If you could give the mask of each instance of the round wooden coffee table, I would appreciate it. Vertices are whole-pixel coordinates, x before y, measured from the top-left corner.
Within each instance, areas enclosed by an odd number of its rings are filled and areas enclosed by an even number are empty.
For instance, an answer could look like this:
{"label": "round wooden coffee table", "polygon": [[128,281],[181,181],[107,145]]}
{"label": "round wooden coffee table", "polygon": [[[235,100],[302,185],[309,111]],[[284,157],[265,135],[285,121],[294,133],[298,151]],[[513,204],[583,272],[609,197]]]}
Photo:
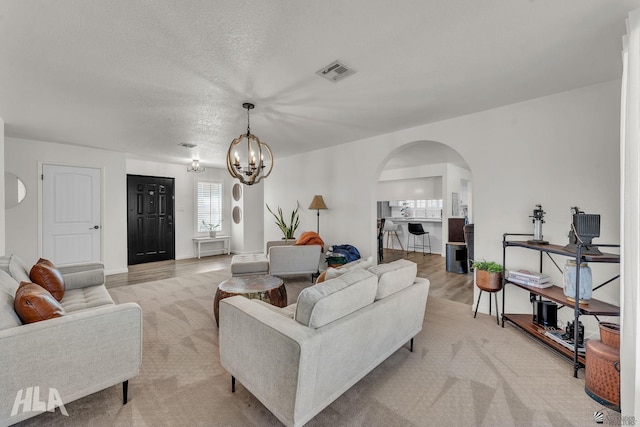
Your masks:
{"label": "round wooden coffee table", "polygon": [[287,295],[283,280],[277,277],[268,275],[254,275],[250,276],[233,277],[219,284],[214,301],[214,314],[216,322],[219,326],[219,301],[225,298],[237,295],[241,295],[250,299],[258,299],[278,307],[285,307],[287,304]]}

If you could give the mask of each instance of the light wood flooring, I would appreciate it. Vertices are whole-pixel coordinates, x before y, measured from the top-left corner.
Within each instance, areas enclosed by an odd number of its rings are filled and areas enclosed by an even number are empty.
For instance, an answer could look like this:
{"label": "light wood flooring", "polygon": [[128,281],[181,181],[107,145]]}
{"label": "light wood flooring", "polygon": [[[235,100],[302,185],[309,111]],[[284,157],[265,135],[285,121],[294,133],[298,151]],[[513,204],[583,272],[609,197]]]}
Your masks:
{"label": "light wood flooring", "polygon": [[[397,250],[385,249],[383,262],[387,263],[402,258],[416,262],[418,267],[418,276],[427,278],[431,281],[430,295],[470,305],[473,303],[473,273],[464,274],[450,273],[446,271],[445,258],[439,255],[434,255],[401,251]],[[129,272],[107,276],[106,281],[107,287],[114,287],[164,279],[184,275],[201,273],[230,267],[231,255],[216,255],[207,257],[179,260],[174,260],[135,265],[129,266]]]}

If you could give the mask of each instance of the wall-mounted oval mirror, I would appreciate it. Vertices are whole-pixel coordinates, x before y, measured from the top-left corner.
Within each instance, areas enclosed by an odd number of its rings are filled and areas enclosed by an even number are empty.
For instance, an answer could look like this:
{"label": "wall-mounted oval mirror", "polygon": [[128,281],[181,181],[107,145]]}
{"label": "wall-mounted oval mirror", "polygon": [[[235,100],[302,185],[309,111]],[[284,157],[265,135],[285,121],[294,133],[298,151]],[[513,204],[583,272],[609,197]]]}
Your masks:
{"label": "wall-mounted oval mirror", "polygon": [[232,217],[235,224],[240,224],[240,223],[242,219],[242,211],[239,206],[235,206],[232,211]]}
{"label": "wall-mounted oval mirror", "polygon": [[239,183],[235,183],[232,189],[232,194],[233,198],[235,201],[239,201],[242,196],[242,188],[240,184]]}
{"label": "wall-mounted oval mirror", "polygon": [[9,172],[5,172],[5,210],[16,206],[23,201],[26,196],[26,188],[22,180],[15,175]]}

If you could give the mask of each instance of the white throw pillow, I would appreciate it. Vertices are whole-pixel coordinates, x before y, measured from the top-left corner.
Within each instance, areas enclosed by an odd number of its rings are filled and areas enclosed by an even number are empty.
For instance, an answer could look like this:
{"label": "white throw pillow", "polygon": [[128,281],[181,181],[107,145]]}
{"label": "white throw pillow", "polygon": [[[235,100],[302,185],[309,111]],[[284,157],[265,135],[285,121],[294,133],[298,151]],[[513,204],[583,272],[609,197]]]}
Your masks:
{"label": "white throw pillow", "polygon": [[17,281],[11,277],[8,273],[0,269],[0,330],[18,326],[22,324],[14,309],[14,296],[19,285]]}
{"label": "white throw pillow", "polygon": [[365,269],[365,270],[374,265],[373,262],[373,256],[369,256],[366,260],[362,258],[343,265],[337,268],[333,268],[331,267],[326,270],[325,276],[325,280],[329,280],[340,276],[350,271],[357,269]]}
{"label": "white throw pillow", "polygon": [[377,277],[365,270],[357,269],[341,276],[304,289],[299,295],[296,308],[295,320],[302,324],[311,328],[319,328],[354,312],[374,302],[377,289]]}
{"label": "white throw pillow", "polygon": [[417,275],[417,264],[407,260],[401,259],[387,264],[380,264],[369,268],[368,271],[378,276],[378,288],[375,299],[379,300],[410,286],[413,284]]}

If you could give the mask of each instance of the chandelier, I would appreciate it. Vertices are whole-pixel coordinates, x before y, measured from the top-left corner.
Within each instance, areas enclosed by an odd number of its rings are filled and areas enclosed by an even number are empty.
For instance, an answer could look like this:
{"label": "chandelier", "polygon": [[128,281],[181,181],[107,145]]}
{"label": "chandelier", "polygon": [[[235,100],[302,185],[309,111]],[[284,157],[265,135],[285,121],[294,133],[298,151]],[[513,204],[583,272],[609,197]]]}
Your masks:
{"label": "chandelier", "polygon": [[[255,107],[254,104],[248,103],[241,104],[247,111],[247,132],[232,141],[227,154],[227,169],[231,176],[238,179],[242,184],[251,185],[259,183],[262,179],[268,177],[273,167],[274,160],[270,149],[267,144],[260,141],[258,137],[250,133],[249,111]],[[241,163],[241,157],[238,151],[240,151],[244,157],[243,142],[246,141],[246,160],[243,156]],[[268,159],[265,159],[264,153],[268,154]]]}
{"label": "chandelier", "polygon": [[187,170],[188,172],[201,173],[205,171],[204,167],[200,165],[199,160],[195,159],[188,165]]}

